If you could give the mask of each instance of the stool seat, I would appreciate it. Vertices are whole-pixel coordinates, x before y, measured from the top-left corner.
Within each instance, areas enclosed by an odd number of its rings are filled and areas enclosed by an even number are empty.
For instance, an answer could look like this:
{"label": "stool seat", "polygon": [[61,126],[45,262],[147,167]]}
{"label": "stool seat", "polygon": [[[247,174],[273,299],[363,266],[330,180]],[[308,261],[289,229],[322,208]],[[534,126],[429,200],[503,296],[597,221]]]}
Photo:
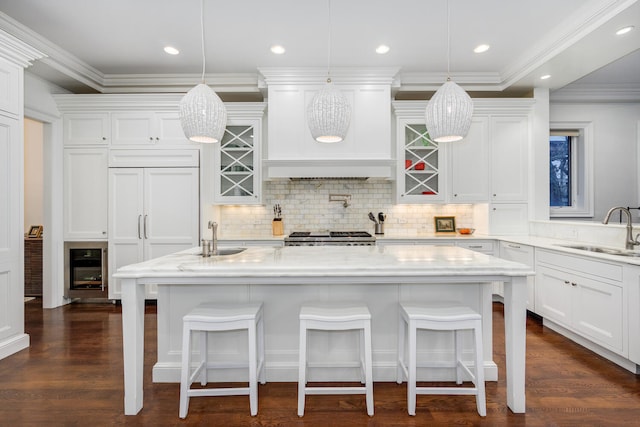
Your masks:
{"label": "stool seat", "polygon": [[[326,304],[303,305],[300,310],[299,374],[298,385],[298,416],[304,416],[306,394],[366,394],[367,415],[374,416],[372,365],[371,322],[371,315],[366,305],[357,305],[333,303]],[[307,387],[307,330],[343,331],[352,330],[359,330],[360,365],[362,375],[361,382],[365,385],[361,387],[335,386]],[[332,365],[336,367],[343,365]]]}
{"label": "stool seat", "polygon": [[[241,395],[249,395],[251,416],[256,416],[258,407],[257,396],[258,378],[263,385],[266,381],[264,374],[264,336],[263,303],[235,304],[203,303],[193,309],[183,317],[183,337],[179,417],[186,418],[190,397]],[[208,363],[208,341],[207,334],[211,332],[230,331],[247,329],[248,341],[248,362]],[[207,369],[221,369],[224,368],[249,368],[249,387],[235,387],[190,389],[191,384],[198,378],[203,386],[208,382]],[[199,364],[191,374],[191,343],[192,333],[198,333],[200,339]]]}
{"label": "stool seat", "polygon": [[[484,376],[482,336],[482,316],[469,307],[454,303],[434,303],[430,304],[400,303],[399,325],[397,382],[402,384],[403,378],[407,378],[407,403],[409,415],[415,415],[416,401],[416,394],[451,394],[456,395],[471,394],[476,396],[476,404],[478,413],[482,416],[486,416],[486,402]],[[438,364],[420,363],[417,359],[417,333],[418,329],[444,331],[452,331],[454,335],[454,345],[455,361],[450,364],[436,363]],[[463,372],[473,381],[474,387],[417,387],[417,367],[450,368],[456,368],[456,382],[459,386],[463,381]],[[461,359],[462,349],[461,331],[469,330],[473,331],[475,356],[474,361],[474,374]],[[408,338],[407,350],[409,361],[405,362],[405,337]]]}

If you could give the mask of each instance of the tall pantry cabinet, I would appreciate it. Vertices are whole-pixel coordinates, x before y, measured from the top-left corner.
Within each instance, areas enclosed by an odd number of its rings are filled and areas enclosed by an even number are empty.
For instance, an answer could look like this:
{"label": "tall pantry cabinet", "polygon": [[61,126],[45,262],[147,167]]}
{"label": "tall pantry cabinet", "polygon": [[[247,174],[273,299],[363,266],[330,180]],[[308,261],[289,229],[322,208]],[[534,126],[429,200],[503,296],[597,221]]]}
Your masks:
{"label": "tall pantry cabinet", "polygon": [[[178,113],[181,94],[136,94],[64,95],[53,96],[63,116],[65,173],[64,188],[64,240],[93,243],[107,240],[108,284],[108,299],[120,299],[122,285],[113,276],[120,267],[158,257],[198,245],[200,233],[200,146],[188,140],[182,131]],[[146,298],[156,298],[156,287],[147,287]]]}
{"label": "tall pantry cabinet", "polygon": [[[112,273],[123,266],[158,257],[193,247],[198,245],[199,209],[199,168],[192,167],[109,167],[109,268]],[[109,299],[120,298],[121,288],[118,279],[110,279]],[[148,286],[146,290],[146,298],[155,298],[157,294],[156,286]]]}

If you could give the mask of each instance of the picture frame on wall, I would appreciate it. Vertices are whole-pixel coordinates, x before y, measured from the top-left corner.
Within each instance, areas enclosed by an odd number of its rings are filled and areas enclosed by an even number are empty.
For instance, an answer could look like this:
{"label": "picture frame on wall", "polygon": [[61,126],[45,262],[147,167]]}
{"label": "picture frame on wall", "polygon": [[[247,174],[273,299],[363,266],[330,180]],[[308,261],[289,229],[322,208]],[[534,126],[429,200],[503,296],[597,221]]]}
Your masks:
{"label": "picture frame on wall", "polygon": [[456,228],[455,225],[455,216],[434,216],[435,226],[435,233],[455,233]]}
{"label": "picture frame on wall", "polygon": [[42,236],[43,226],[41,225],[32,225],[27,235],[28,238],[39,238]]}

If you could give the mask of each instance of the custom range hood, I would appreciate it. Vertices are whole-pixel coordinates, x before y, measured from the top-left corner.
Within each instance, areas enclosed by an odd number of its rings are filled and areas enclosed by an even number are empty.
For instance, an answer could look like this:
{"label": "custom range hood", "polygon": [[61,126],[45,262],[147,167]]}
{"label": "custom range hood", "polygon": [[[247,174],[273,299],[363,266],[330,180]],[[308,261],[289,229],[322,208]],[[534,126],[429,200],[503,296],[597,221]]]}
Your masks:
{"label": "custom range hood", "polygon": [[391,132],[391,87],[398,69],[385,68],[377,70],[332,70],[332,83],[346,97],[351,107],[351,122],[344,140],[333,144],[318,143],[312,136],[306,118],[307,107],[317,92],[325,86],[326,70],[316,69],[259,69],[268,90],[268,136],[263,161],[264,179],[354,178],[395,179],[395,162],[392,155]]}

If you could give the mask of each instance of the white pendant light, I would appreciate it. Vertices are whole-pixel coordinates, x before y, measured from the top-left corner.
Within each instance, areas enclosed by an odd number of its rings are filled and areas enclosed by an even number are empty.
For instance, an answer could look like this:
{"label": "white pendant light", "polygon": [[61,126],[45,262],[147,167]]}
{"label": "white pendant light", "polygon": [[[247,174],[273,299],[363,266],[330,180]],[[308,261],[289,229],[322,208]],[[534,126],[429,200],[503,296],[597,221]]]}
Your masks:
{"label": "white pendant light", "polygon": [[180,110],[180,119],[185,136],[191,141],[203,143],[215,143],[221,140],[226,127],[227,117],[227,113],[224,104],[217,94],[206,84],[204,79],[206,62],[204,45],[205,41],[204,34],[204,0],[201,0],[201,31],[202,59],[203,63],[202,72],[202,82],[190,90],[182,99],[179,106]]}
{"label": "white pendant light", "polygon": [[327,84],[313,98],[307,108],[307,119],[310,130],[313,137],[316,141],[326,143],[333,143],[342,141],[346,135],[350,123],[351,107],[345,96],[331,84],[330,71],[331,27],[331,0],[328,0],[329,6],[329,23]]}
{"label": "white pendant light", "polygon": [[459,86],[451,80],[449,75],[450,57],[450,35],[449,2],[447,1],[447,81],[435,93],[427,105],[425,113],[425,122],[428,133],[432,140],[439,142],[449,142],[458,141],[464,138],[468,132],[470,127],[473,111],[473,102],[469,95]]}

